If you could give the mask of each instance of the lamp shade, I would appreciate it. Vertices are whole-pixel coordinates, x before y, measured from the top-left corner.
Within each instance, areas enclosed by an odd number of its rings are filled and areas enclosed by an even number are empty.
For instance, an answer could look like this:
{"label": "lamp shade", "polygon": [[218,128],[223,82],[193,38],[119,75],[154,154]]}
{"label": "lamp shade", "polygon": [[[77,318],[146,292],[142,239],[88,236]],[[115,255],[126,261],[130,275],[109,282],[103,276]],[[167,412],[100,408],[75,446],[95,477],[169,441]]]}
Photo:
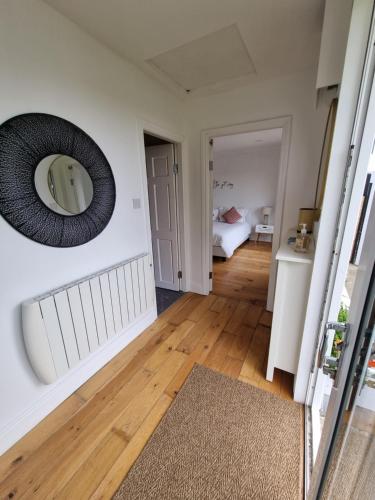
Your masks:
{"label": "lamp shade", "polygon": [[263,207],[262,211],[263,215],[269,215],[267,216],[271,215],[272,211],[272,207]]}

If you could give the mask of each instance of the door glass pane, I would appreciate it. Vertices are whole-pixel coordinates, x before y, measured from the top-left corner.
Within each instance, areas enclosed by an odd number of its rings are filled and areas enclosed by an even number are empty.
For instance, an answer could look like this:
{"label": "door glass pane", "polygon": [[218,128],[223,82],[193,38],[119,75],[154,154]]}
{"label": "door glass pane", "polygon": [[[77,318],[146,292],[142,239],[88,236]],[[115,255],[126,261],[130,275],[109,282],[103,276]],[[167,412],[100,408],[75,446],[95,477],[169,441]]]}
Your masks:
{"label": "door glass pane", "polygon": [[358,360],[357,369],[354,375],[351,394],[338,430],[337,436],[331,456],[322,496],[323,499],[331,499],[350,500],[375,498],[375,362],[374,325],[375,307],[373,307],[372,314],[361,348],[361,352]]}
{"label": "door glass pane", "polygon": [[[312,463],[315,462],[321,439],[331,393],[345,340],[346,332],[333,329],[328,331],[322,348],[321,357],[321,367],[318,371],[311,408],[312,426]],[[375,155],[373,154],[370,159],[368,167],[368,172],[360,205],[358,208],[356,219],[356,230],[352,245],[350,261],[347,268],[344,286],[335,306],[337,322],[346,323],[349,321],[351,300],[357,272],[370,215],[371,208],[374,201],[375,185]]]}

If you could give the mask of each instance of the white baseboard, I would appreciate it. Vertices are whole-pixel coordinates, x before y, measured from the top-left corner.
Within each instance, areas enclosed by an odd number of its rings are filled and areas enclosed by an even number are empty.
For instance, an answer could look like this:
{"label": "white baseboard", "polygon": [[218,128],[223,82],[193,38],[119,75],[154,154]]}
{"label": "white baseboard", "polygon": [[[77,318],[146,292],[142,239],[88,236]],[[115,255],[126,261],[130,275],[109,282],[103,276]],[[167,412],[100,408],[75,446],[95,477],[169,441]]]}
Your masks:
{"label": "white baseboard", "polygon": [[153,307],[120,334],[113,338],[70,371],[65,376],[49,386],[45,392],[27,408],[14,417],[0,429],[0,455],[2,454],[20,439],[92,376],[152,323],[157,317],[156,307]]}

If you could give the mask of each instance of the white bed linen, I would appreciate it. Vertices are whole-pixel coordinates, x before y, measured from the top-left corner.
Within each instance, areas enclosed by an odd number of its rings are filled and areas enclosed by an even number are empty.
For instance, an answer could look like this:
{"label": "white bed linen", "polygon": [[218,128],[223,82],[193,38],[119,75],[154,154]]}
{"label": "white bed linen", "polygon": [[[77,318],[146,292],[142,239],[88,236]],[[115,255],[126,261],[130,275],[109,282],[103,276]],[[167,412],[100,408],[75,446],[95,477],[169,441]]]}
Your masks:
{"label": "white bed linen", "polygon": [[213,221],[213,255],[220,256],[231,257],[235,249],[245,241],[250,236],[250,226],[248,222],[239,222],[232,224],[221,222],[217,222]]}

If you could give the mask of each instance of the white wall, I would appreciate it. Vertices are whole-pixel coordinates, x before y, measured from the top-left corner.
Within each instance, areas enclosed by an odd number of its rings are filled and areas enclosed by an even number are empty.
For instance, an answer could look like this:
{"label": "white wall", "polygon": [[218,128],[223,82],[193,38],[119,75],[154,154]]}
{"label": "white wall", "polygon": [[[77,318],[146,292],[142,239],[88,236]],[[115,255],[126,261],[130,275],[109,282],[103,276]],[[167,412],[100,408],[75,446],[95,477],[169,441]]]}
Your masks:
{"label": "white wall", "polygon": [[109,224],[99,236],[85,245],[73,248],[51,248],[29,240],[8,225],[4,218],[0,217],[0,274],[1,278],[0,299],[0,441],[8,433],[7,438],[17,437],[15,427],[20,420],[32,421],[31,415],[46,395],[54,391],[54,386],[44,386],[36,379],[25,355],[20,324],[20,304],[25,300],[147,250],[148,244],[144,209],[132,210],[132,198],[142,198],[142,153],[139,146],[139,120],[148,121],[175,133],[182,134],[180,101],[130,64],[126,63],[81,31],[76,26],[47,5],[37,0],[1,0],[0,7],[0,123],[15,115],[28,112],[44,112],[57,115],[71,121],[90,135],[104,152],[113,170],[117,191],[115,211]]}
{"label": "white wall", "polygon": [[284,116],[292,116],[292,130],[286,188],[286,198],[283,212],[282,237],[285,237],[288,230],[297,224],[299,208],[313,205],[324,127],[328,111],[328,104],[323,100],[317,104],[315,87],[316,71],[309,70],[299,74],[262,82],[228,92],[195,99],[189,102],[188,111],[189,127],[188,131],[190,184],[190,219],[195,222],[191,224],[191,261],[195,263],[191,270],[191,283],[194,290],[198,291],[202,290],[202,278],[201,215],[202,205],[200,180],[201,176],[201,130]]}
{"label": "white wall", "polygon": [[[253,236],[255,229],[255,225],[264,222],[262,211],[263,206],[275,207],[281,144],[272,144],[236,150],[220,151],[215,150],[215,141],[214,144],[214,181],[227,181],[234,184],[232,190],[226,187],[213,189],[213,207],[228,207],[235,206],[249,209],[248,221],[251,223]],[[272,215],[269,223],[273,222]]]}

